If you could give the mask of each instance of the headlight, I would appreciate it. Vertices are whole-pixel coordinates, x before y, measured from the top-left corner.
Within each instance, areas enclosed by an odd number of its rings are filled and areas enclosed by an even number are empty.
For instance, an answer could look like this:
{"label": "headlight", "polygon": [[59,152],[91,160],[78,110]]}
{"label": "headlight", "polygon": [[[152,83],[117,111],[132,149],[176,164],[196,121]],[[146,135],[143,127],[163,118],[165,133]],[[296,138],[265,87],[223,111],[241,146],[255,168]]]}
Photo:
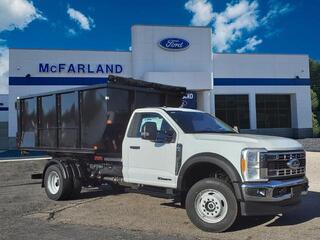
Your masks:
{"label": "headlight", "polygon": [[266,149],[245,149],[242,151],[241,158],[241,169],[242,175],[245,181],[261,181],[265,180],[261,175],[261,170],[263,163],[264,159],[262,154],[261,153],[267,152]]}

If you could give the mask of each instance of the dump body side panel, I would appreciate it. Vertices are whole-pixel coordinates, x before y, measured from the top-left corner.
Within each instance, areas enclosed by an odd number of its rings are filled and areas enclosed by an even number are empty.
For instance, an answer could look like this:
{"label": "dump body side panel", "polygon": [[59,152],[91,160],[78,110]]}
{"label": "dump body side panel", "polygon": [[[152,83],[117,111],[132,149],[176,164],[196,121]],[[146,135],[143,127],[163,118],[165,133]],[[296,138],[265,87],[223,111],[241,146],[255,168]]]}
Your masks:
{"label": "dump body side panel", "polygon": [[153,107],[168,106],[177,107],[181,105],[182,97],[185,92],[185,88],[173,87],[159,84],[147,83],[140,81],[127,80],[119,77],[114,77],[107,84],[103,84],[36,95],[26,97],[22,97],[17,100],[17,108],[18,124],[17,143],[20,150],[38,150],[50,152],[71,153],[97,153],[113,157],[121,157],[122,146],[122,142],[131,113],[137,108],[146,107]]}

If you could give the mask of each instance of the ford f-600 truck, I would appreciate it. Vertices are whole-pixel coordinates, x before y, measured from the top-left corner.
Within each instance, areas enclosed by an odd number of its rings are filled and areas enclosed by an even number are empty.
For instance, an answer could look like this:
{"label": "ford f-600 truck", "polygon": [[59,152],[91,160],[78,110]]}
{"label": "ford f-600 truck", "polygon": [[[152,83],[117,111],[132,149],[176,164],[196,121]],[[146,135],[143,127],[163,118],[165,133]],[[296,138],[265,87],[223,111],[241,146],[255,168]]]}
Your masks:
{"label": "ford f-600 truck", "polygon": [[46,194],[52,200],[68,199],[77,196],[83,187],[97,186],[108,182],[113,188],[118,190],[123,186],[135,186],[140,189],[161,190],[174,199],[178,199],[185,208],[191,221],[202,230],[214,232],[222,232],[232,226],[238,216],[261,215],[272,215],[284,212],[300,201],[302,195],[306,195],[308,188],[308,181],[305,175],[306,167],[306,155],[301,145],[295,140],[277,137],[241,134],[217,118],[207,113],[196,110],[181,108],[182,98],[186,89],[110,76],[107,84],[92,86],[18,98],[16,106],[18,114],[18,130],[17,139],[19,148],[24,152],[31,150],[44,151],[52,157],[47,163],[41,175]]}

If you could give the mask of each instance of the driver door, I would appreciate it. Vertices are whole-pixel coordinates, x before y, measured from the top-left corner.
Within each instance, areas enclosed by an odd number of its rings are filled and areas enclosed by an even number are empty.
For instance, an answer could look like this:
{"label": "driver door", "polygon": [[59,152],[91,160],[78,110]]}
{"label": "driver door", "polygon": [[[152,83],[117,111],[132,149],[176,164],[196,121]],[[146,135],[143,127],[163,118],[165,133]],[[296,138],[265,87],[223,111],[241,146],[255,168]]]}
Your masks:
{"label": "driver door", "polygon": [[[169,123],[165,120],[163,116],[157,113],[147,112],[135,113],[133,120],[132,120],[128,136],[130,144],[129,145],[129,152],[128,156],[129,160],[128,174],[130,182],[135,183],[158,186],[165,187],[175,187],[176,183],[175,171],[176,157],[177,134]],[[147,122],[155,123],[157,127],[157,140],[155,141],[148,140],[141,138],[142,129]],[[170,141],[164,137],[169,131],[172,135]]]}

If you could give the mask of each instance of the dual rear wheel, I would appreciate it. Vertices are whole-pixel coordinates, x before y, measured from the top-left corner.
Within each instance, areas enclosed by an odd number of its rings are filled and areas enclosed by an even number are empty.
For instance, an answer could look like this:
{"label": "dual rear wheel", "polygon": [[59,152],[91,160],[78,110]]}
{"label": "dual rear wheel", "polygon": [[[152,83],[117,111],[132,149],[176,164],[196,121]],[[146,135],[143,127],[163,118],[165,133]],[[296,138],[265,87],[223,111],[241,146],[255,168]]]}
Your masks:
{"label": "dual rear wheel", "polygon": [[[63,200],[74,199],[79,196],[82,188],[82,184],[80,179],[72,173],[68,174],[68,176],[64,177],[63,172],[61,168],[58,164],[53,164],[55,165],[51,165],[46,169],[44,179],[44,185],[46,193],[49,199],[55,200],[55,201],[59,200]],[[109,184],[114,192],[119,193],[124,192],[124,187],[117,183],[110,182]]]}
{"label": "dual rear wheel", "polygon": [[64,200],[74,198],[78,196],[80,194],[82,186],[81,185],[81,180],[75,176],[71,175],[66,176],[66,178],[64,178],[63,173],[59,165],[55,164],[48,167],[46,170],[44,178],[44,184],[46,193],[48,197],[49,198],[53,200]]}

